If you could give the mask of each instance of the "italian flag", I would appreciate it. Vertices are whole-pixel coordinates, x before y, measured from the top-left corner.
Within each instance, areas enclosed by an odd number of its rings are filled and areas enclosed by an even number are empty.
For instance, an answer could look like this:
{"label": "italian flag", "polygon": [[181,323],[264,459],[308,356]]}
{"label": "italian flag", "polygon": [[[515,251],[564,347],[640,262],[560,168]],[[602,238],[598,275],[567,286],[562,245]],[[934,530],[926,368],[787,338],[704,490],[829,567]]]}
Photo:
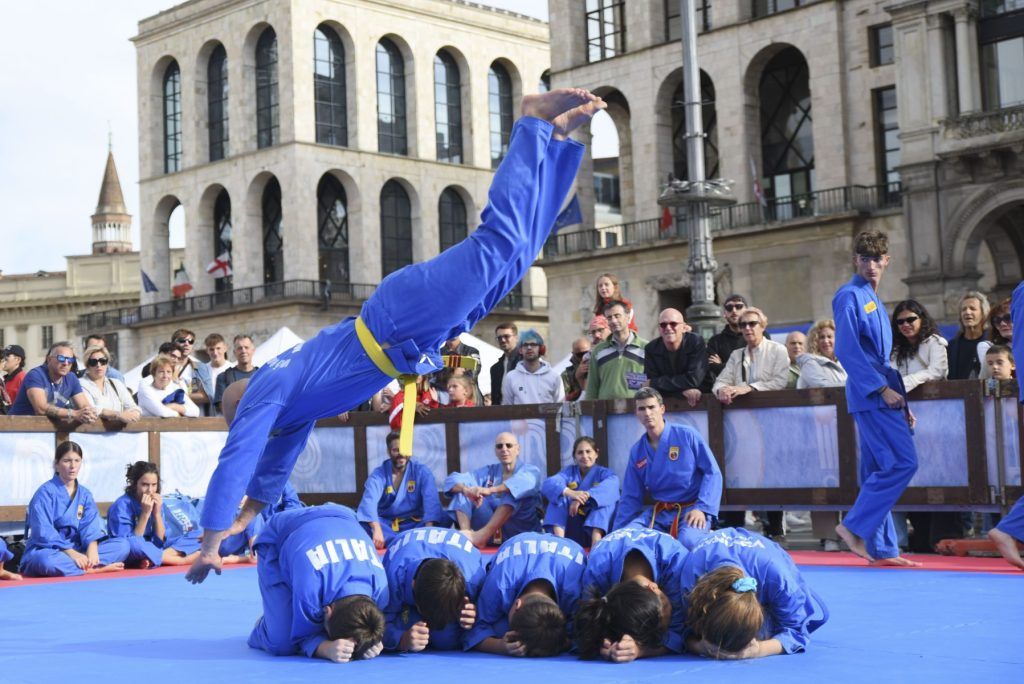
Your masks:
{"label": "italian flag", "polygon": [[193,288],[186,270],[182,263],[174,273],[174,277],[172,289],[173,296],[176,298],[184,297],[186,293],[192,290]]}

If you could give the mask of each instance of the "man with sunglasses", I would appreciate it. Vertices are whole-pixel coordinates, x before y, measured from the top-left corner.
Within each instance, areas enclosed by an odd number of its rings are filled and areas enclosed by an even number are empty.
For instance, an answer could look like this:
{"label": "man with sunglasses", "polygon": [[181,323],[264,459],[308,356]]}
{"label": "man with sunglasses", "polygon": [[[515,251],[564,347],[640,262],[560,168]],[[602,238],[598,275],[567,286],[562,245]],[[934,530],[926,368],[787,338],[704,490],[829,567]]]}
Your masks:
{"label": "man with sunglasses", "polygon": [[503,377],[502,388],[503,405],[511,405],[557,403],[564,401],[565,395],[561,377],[542,356],[546,351],[543,339],[537,331],[531,329],[524,332],[520,337],[520,353],[522,360]]}
{"label": "man with sunglasses", "polygon": [[723,314],[726,324],[722,330],[707,341],[708,365],[708,372],[712,384],[723,370],[731,354],[735,350],[746,345],[739,324],[740,318],[747,306],[747,302],[743,296],[738,294],[732,294],[725,301],[723,305]]}
{"label": "man with sunglasses", "polygon": [[566,401],[579,401],[585,387],[586,375],[585,371],[581,373],[580,369],[588,356],[591,348],[591,342],[585,337],[579,337],[573,342],[569,366],[561,373],[561,378]]}
{"label": "man with sunglasses", "polygon": [[26,375],[21,389],[10,410],[9,415],[39,415],[69,423],[91,423],[97,421],[97,414],[72,370],[77,362],[71,342],[56,342],[48,351],[44,364],[31,369]]}
{"label": "man with sunglasses", "polygon": [[668,308],[659,314],[659,331],[660,337],[648,343],[645,348],[645,373],[649,381],[649,386],[657,389],[662,396],[685,399],[692,408],[701,400],[702,390],[711,389],[706,383],[708,356],[705,344],[701,336],[688,331],[683,315],[678,309]]}
{"label": "man with sunglasses", "polygon": [[193,331],[186,329],[178,329],[172,335],[171,340],[182,353],[182,364],[179,370],[179,378],[188,389],[190,398],[200,409],[205,411],[205,407],[210,403],[210,399],[206,392],[198,370],[201,362],[191,355],[196,341],[196,336]]}

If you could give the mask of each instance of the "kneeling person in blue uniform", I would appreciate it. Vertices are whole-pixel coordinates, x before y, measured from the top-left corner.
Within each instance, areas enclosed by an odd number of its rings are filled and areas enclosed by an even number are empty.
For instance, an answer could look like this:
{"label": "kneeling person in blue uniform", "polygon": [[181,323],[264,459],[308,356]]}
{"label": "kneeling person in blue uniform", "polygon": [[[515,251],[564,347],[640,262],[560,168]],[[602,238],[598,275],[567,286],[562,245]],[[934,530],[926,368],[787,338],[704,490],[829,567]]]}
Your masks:
{"label": "kneeling person in blue uniform", "polygon": [[264,611],[248,639],[249,646],[279,656],[302,654],[338,662],[376,657],[381,651],[385,622],[381,607],[389,601],[386,574],[371,541],[349,508],[334,504],[288,510],[274,515],[260,534],[254,546],[258,559],[258,578]]}

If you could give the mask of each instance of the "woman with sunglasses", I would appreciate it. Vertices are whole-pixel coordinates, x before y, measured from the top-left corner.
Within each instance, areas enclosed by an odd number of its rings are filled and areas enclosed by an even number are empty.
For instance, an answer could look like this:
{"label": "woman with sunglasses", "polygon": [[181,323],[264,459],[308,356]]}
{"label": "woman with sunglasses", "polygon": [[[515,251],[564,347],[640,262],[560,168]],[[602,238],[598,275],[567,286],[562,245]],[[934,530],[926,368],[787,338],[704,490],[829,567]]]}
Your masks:
{"label": "woman with sunglasses", "polygon": [[110,363],[110,355],[107,349],[101,346],[89,346],[84,353],[86,371],[80,381],[82,388],[87,394],[101,419],[127,424],[137,421],[141,416],[141,412],[127,389],[123,383],[107,376]]}
{"label": "woman with sunglasses", "polygon": [[947,341],[939,334],[936,323],[921,304],[914,300],[905,300],[897,304],[892,315],[892,344],[891,361],[902,377],[907,393],[925,382],[946,379],[948,371]]}

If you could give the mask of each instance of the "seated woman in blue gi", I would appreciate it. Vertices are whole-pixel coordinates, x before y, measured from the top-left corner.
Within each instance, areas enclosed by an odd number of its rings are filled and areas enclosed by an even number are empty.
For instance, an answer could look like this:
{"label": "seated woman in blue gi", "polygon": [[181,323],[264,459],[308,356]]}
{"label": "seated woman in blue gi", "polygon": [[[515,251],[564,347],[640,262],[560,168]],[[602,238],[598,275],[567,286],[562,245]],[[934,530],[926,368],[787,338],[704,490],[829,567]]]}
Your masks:
{"label": "seated woman in blue gi", "polygon": [[575,612],[580,597],[587,558],[581,546],[571,540],[542,533],[526,532],[513,537],[503,543],[490,566],[478,599],[476,622],[464,637],[464,649],[511,656],[544,657],[557,655],[568,647],[567,622]]}
{"label": "seated woman in blue gi", "polygon": [[431,526],[442,521],[445,517],[442,512],[435,479],[430,468],[400,453],[398,431],[392,431],[386,438],[389,459],[373,470],[367,478],[357,514],[358,518],[371,535],[376,549],[384,549],[399,532],[421,526]]}
{"label": "seated woman in blue gi", "polygon": [[199,554],[201,530],[197,528],[185,534],[168,539],[165,523],[173,514],[164,503],[160,490],[160,476],[156,464],[138,460],[127,467],[125,494],[118,498],[108,510],[107,523],[110,536],[128,539],[130,552],[126,561],[128,566],[146,568],[164,565],[189,565]]}
{"label": "seated woman in blue gi", "polygon": [[807,648],[810,634],[827,622],[829,612],[823,601],[807,584],[788,553],[772,540],[742,528],[724,528],[708,534],[689,554],[683,564],[681,586],[687,622],[684,632],[687,650],[700,655],[722,659],[742,659],[801,652]]}
{"label": "seated woman in blue gi", "polygon": [[27,513],[29,529],[25,553],[21,560],[20,571],[27,577],[73,576],[122,570],[130,549],[129,541],[123,538],[105,537],[101,518],[91,492],[77,481],[82,464],[83,455],[81,447],[76,442],[66,441],[57,446],[54,462],[55,476],[37,489],[30,502]]}
{"label": "seated woman in blue gi", "polygon": [[680,584],[682,568],[687,552],[678,540],[663,532],[637,527],[627,527],[610,533],[591,549],[582,583],[591,596],[581,601],[574,622],[575,640],[580,657],[586,659],[601,657],[614,662],[628,662],[639,658],[684,652],[682,630],[685,620]]}
{"label": "seated woman in blue gi", "polygon": [[337,662],[372,658],[381,653],[385,622],[381,608],[388,600],[387,577],[374,547],[350,508],[334,504],[287,510],[274,515],[256,540],[257,570],[264,612],[247,639],[249,646],[279,656],[304,654]]}
{"label": "seated woman in blue gi", "polygon": [[459,529],[470,538],[476,546],[483,547],[495,540],[499,545],[502,540],[526,531],[540,531],[541,500],[540,495],[541,472],[537,467],[519,460],[520,446],[513,433],[503,432],[496,437],[494,449],[498,463],[486,465],[468,473],[452,473],[445,480],[443,490],[453,499],[446,509],[451,512]]}
{"label": "seated woman in blue gi", "polygon": [[0,537],[0,581],[10,580],[15,581],[23,579],[22,575],[8,570],[2,566],[13,558],[13,554],[8,548],[4,540]]}
{"label": "seated woman in blue gi", "polygon": [[[678,539],[686,548],[691,548],[706,534],[719,510],[723,483],[721,471],[708,445],[699,432],[687,426],[666,423],[664,400],[657,390],[646,386],[635,393],[635,415],[646,431],[632,448],[624,476],[623,488],[616,515],[614,528],[619,529],[632,523],[667,532]],[[643,506],[646,495],[656,500],[654,506]]]}
{"label": "seated woman in blue gi", "polygon": [[557,536],[570,538],[587,548],[595,544],[611,529],[612,520],[619,497],[620,482],[618,476],[610,469],[596,464],[598,453],[595,440],[587,435],[576,439],[572,449],[574,464],[545,480],[541,487],[541,492],[549,502],[544,517],[544,528]]}
{"label": "seated woman in blue gi", "polygon": [[386,572],[390,597],[385,613],[386,623],[384,649],[417,652],[429,647],[438,650],[454,650],[462,648],[464,633],[473,627],[476,617],[475,605],[485,574],[483,557],[479,550],[459,531],[448,528],[418,528],[399,533],[392,540],[383,561]]}

